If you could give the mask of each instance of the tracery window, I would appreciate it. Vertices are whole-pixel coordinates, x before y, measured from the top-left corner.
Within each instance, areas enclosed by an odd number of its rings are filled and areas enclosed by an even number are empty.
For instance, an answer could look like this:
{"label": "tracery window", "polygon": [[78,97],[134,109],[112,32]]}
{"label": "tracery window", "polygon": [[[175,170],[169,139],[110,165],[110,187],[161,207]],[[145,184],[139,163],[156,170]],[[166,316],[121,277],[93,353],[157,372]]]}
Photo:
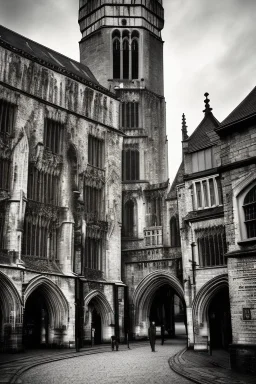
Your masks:
{"label": "tracery window", "polygon": [[47,220],[41,216],[33,217],[26,215],[24,225],[23,239],[22,248],[22,254],[27,256],[31,256],[41,258],[55,259],[57,252],[57,229],[54,223],[49,224],[49,220]]}
{"label": "tracery window", "polygon": [[10,159],[2,158],[0,158],[0,191],[1,189],[7,191],[8,191],[10,186],[10,166],[11,164]]}
{"label": "tracery window", "polygon": [[96,238],[87,236],[85,240],[85,244],[84,251],[85,255],[84,262],[84,267],[87,268],[97,270],[102,270],[102,258],[103,248],[102,250],[103,244],[103,239],[101,238]]}
{"label": "tracery window", "polygon": [[103,168],[103,156],[104,146],[104,142],[103,140],[98,138],[91,135],[89,135],[88,138],[88,163],[93,166],[99,168]]}
{"label": "tracery window", "polygon": [[139,31],[133,31],[123,30],[122,33],[118,30],[114,30],[112,34],[112,41],[113,63],[113,79],[138,79],[139,75]]}
{"label": "tracery window", "polygon": [[122,155],[122,177],[123,181],[135,181],[140,179],[140,157],[138,148],[129,148],[129,146],[123,150]]}
{"label": "tracery window", "polygon": [[52,173],[44,172],[40,170],[32,164],[29,165],[28,182],[28,199],[40,202],[41,203],[58,206],[59,204],[59,176]]}
{"label": "tracery window", "polygon": [[52,153],[61,155],[63,150],[63,143],[64,129],[64,125],[60,122],[47,118],[45,119],[44,128],[44,145],[47,150],[52,152]]}
{"label": "tracery window", "polygon": [[180,237],[179,228],[178,217],[174,216],[173,216],[170,221],[170,229],[171,243],[171,247],[180,247]]}
{"label": "tracery window", "polygon": [[121,127],[125,129],[130,128],[138,128],[139,126],[139,103],[137,102],[124,102],[122,103],[121,104]]}
{"label": "tracery window", "polygon": [[5,216],[5,204],[2,203],[0,206],[0,249],[3,249],[4,247],[4,232]]}
{"label": "tracery window", "polygon": [[85,179],[84,188],[84,195],[85,211],[86,219],[89,221],[96,221],[101,220],[103,219],[102,215],[103,201],[103,189],[99,187],[87,185]]}
{"label": "tracery window", "polygon": [[221,205],[223,204],[222,189],[221,182],[219,176],[210,177],[194,181],[192,187],[191,191],[193,204],[193,209],[195,210],[208,208]]}
{"label": "tracery window", "polygon": [[256,186],[254,186],[246,195],[244,199],[243,206],[245,219],[245,223],[247,232],[247,238],[251,238],[256,237]]}
{"label": "tracery window", "polygon": [[198,249],[199,261],[200,267],[206,267],[226,265],[226,261],[224,256],[227,251],[225,228],[224,226],[218,226],[204,229],[196,230],[196,234]]}

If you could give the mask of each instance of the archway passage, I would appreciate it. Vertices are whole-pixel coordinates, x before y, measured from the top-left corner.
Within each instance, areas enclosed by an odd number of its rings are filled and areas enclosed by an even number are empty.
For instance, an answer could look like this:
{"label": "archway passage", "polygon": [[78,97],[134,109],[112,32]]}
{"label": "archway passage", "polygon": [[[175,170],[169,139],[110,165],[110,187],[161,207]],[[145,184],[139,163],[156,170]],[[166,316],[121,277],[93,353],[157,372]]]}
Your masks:
{"label": "archway passage", "polygon": [[214,349],[221,349],[219,348],[228,349],[229,344],[232,342],[231,320],[230,309],[229,294],[228,287],[224,287],[213,297],[210,303],[208,312],[209,320],[210,333],[211,347]]}
{"label": "archway passage", "polygon": [[24,315],[24,344],[26,348],[37,348],[48,345],[49,339],[49,313],[47,303],[43,294],[37,288],[29,297],[26,303]]}
{"label": "archway passage", "polygon": [[178,332],[183,332],[185,335],[184,314],[184,307],[181,300],[179,298],[175,293],[175,292],[169,285],[165,284],[156,291],[153,298],[150,310],[149,319],[150,322],[154,321],[157,327],[164,326],[166,335],[168,334],[169,337],[174,337],[177,329]]}
{"label": "archway passage", "polygon": [[92,337],[93,335],[93,340],[94,344],[101,344],[102,340],[102,326],[101,317],[96,308],[93,308],[92,311],[92,318],[91,325],[93,332]]}

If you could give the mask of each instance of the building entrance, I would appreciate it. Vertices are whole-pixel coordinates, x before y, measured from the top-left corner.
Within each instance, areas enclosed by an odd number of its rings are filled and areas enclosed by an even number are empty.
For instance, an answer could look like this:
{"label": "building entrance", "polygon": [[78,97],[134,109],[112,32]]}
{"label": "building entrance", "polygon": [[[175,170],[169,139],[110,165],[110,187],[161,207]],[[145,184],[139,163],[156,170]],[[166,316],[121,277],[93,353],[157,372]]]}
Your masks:
{"label": "building entrance", "polygon": [[210,304],[209,309],[209,319],[210,333],[211,347],[217,349],[222,348],[227,350],[229,345],[232,341],[232,335],[231,320],[230,311],[229,292],[227,286],[214,296]]}
{"label": "building entrance", "polygon": [[92,320],[91,324],[92,328],[92,335],[94,338],[94,344],[101,344],[102,340],[102,328],[101,317],[99,313],[97,311],[95,307],[92,311]]}
{"label": "building entrance", "polygon": [[[185,334],[184,317],[184,307],[181,301],[169,284],[165,284],[156,291],[151,306],[149,318],[150,322],[154,321],[157,327],[164,325],[166,333],[170,337],[174,337],[176,333],[176,328],[180,329],[183,323],[184,332]],[[175,325],[176,322],[177,328]]]}
{"label": "building entrance", "polygon": [[26,348],[37,348],[48,345],[49,312],[48,314],[47,304],[45,299],[38,289],[31,294],[27,300],[25,308],[24,317],[24,329],[23,334],[24,340],[24,344]]}

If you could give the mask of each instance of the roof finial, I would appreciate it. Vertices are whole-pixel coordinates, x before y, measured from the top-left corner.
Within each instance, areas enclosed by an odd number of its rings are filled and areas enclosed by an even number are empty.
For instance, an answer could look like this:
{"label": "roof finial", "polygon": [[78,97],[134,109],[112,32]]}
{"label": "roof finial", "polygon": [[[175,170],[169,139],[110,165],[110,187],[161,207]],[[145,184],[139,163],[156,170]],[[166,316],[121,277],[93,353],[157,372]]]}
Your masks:
{"label": "roof finial", "polygon": [[182,141],[184,141],[188,139],[188,135],[186,122],[186,118],[184,112],[182,115]]}
{"label": "roof finial", "polygon": [[212,107],[211,109],[209,102],[210,102],[210,99],[208,99],[209,93],[206,92],[204,95],[206,97],[204,101],[205,103],[205,110],[203,112],[206,114],[211,112],[212,111]]}

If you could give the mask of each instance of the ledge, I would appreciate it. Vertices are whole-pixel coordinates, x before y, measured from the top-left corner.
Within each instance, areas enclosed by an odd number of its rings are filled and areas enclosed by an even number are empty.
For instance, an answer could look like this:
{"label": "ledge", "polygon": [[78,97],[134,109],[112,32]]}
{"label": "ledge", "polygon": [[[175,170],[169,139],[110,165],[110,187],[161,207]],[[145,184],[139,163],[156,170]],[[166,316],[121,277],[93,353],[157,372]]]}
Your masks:
{"label": "ledge", "polygon": [[251,245],[256,244],[256,237],[252,237],[254,238],[245,239],[247,240],[242,240],[236,243],[241,246],[247,245]]}

